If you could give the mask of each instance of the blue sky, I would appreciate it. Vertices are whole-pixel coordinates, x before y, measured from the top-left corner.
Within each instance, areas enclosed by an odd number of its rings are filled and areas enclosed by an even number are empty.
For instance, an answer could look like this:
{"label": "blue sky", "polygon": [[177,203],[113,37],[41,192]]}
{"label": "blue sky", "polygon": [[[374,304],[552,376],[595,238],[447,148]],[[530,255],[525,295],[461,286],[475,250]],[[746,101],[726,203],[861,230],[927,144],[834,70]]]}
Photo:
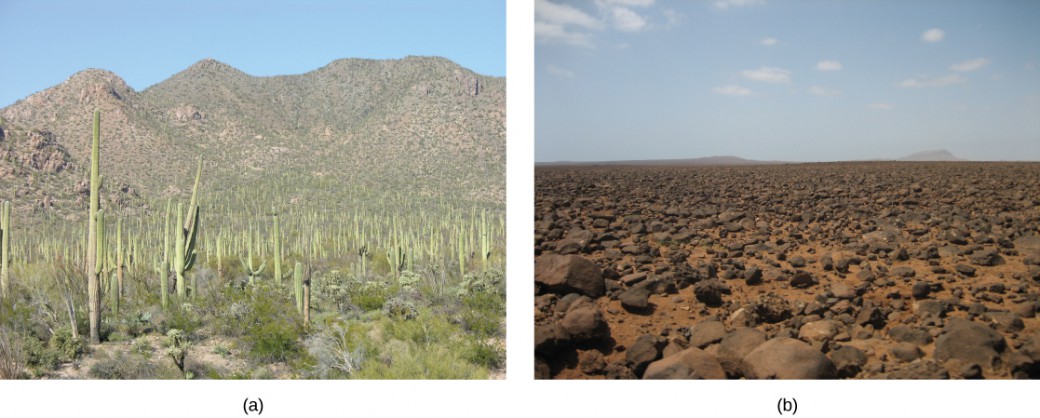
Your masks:
{"label": "blue sky", "polygon": [[0,42],[3,59],[0,69],[0,108],[58,83],[85,68],[102,68],[115,72],[137,91],[163,80],[205,57],[217,59],[252,75],[262,76],[305,73],[341,58],[400,58],[410,55],[434,55],[444,57],[483,75],[505,76],[505,2],[480,0],[426,1],[346,1],[324,0],[281,1],[213,0],[141,1],[125,0],[64,1],[50,0],[1,0],[0,5]]}
{"label": "blue sky", "polygon": [[731,155],[760,160],[827,161],[899,157],[924,150],[945,149],[962,158],[981,160],[1040,160],[1040,1],[804,1],[736,0],[673,1],[655,0],[538,0],[535,7],[536,161],[586,161],[679,158]]}

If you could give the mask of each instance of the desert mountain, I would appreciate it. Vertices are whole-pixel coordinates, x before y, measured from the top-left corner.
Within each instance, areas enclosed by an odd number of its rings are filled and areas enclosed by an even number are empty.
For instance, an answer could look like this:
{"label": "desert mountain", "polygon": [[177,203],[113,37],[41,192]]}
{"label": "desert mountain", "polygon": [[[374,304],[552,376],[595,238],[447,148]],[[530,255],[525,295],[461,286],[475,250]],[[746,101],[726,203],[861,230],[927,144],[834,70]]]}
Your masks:
{"label": "desert mountain", "polygon": [[957,157],[945,149],[941,149],[939,150],[931,150],[914,153],[897,159],[899,161],[967,161]]}
{"label": "desert mountain", "polygon": [[75,74],[62,83],[32,95],[0,111],[0,199],[17,198],[21,203],[73,199],[80,189],[77,184],[88,177],[92,112],[98,108],[102,114],[102,172],[106,174],[106,188],[146,199],[185,194],[199,154],[207,160],[203,186],[209,190],[253,185],[278,177],[281,185],[293,185],[292,179],[321,179],[322,188],[351,187],[491,202],[504,200],[505,132],[505,78],[482,76],[441,57],[411,57],[395,60],[342,59],[305,74],[265,77],[254,77],[218,61],[207,58],[138,93],[117,75],[106,70],[88,69]]}

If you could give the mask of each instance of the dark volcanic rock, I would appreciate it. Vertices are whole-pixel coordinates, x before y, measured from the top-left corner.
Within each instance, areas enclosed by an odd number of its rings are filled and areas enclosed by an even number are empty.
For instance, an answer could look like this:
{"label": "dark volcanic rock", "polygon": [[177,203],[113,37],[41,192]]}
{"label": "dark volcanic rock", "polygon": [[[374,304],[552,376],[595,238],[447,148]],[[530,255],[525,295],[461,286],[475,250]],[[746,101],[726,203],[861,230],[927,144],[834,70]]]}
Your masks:
{"label": "dark volcanic rock", "polygon": [[854,377],[860,373],[867,360],[866,354],[861,350],[855,347],[849,346],[844,346],[831,351],[828,355],[831,360],[834,364],[837,370],[837,374],[839,378],[849,378]]}
{"label": "dark volcanic rock", "polygon": [[632,311],[642,311],[647,309],[650,305],[648,299],[651,293],[646,287],[636,287],[628,290],[622,293],[618,298],[625,309]]}
{"label": "dark volcanic rock", "polygon": [[606,291],[601,269],[593,262],[581,256],[575,255],[565,255],[549,254],[536,257],[535,276],[536,285],[542,286],[542,292],[559,294],[578,293],[594,298],[602,297]]}
{"label": "dark volcanic rock", "polygon": [[837,377],[836,369],[833,363],[820,351],[799,340],[783,337],[778,337],[763,343],[746,355],[744,359],[744,373],[747,378],[770,379],[829,379]]}
{"label": "dark volcanic rock", "polygon": [[792,287],[799,288],[806,288],[816,284],[816,281],[809,272],[803,271],[798,271],[791,277],[790,282]]}
{"label": "dark volcanic rock", "polygon": [[954,268],[957,272],[964,275],[969,277],[973,277],[976,273],[976,269],[970,265],[964,264],[957,264]]}
{"label": "dark volcanic rock", "polygon": [[1004,261],[997,250],[993,249],[985,249],[983,250],[976,251],[969,256],[971,263],[980,266],[994,266],[999,264],[1003,264]]}
{"label": "dark volcanic rock", "polygon": [[921,299],[925,298],[930,294],[931,290],[931,284],[924,282],[917,282],[912,286],[911,293],[912,297],[916,299]]}
{"label": "dark volcanic rock", "polygon": [[755,312],[762,321],[768,323],[773,324],[781,322],[790,318],[792,314],[791,309],[786,299],[773,294],[761,295],[755,305]]}
{"label": "dark volcanic rock", "polygon": [[718,360],[720,364],[729,376],[734,377],[742,376],[742,370],[743,358],[754,349],[766,341],[766,334],[759,330],[752,328],[738,328],[723,338],[720,344],[718,352]]}
{"label": "dark volcanic rock", "polygon": [[897,277],[902,277],[907,278],[916,276],[916,272],[913,268],[906,266],[898,266],[889,271],[891,275]]}
{"label": "dark volcanic rock", "polygon": [[637,376],[641,376],[649,364],[660,358],[665,342],[655,336],[643,334],[625,352],[626,362]]}
{"label": "dark volcanic rock", "polygon": [[697,299],[709,306],[719,306],[723,303],[722,296],[724,294],[730,294],[730,290],[728,286],[715,279],[698,282],[694,287],[694,294]]}
{"label": "dark volcanic rock", "polygon": [[999,333],[980,323],[966,320],[950,320],[943,329],[943,334],[936,340],[934,356],[935,360],[944,361],[954,359],[977,363],[987,368],[991,368],[997,365],[1001,354],[1006,349],[1006,344],[1003,338]]}
{"label": "dark volcanic rock", "polygon": [[702,349],[710,345],[721,341],[727,334],[724,325],[719,321],[702,321],[691,327],[689,342],[691,346]]}
{"label": "dark volcanic rock", "polygon": [[644,379],[722,379],[726,378],[726,374],[715,357],[697,348],[691,348],[685,350],[649,364],[643,376]]}
{"label": "dark volcanic rock", "polygon": [[567,312],[559,324],[565,335],[572,341],[576,343],[600,340],[609,337],[609,329],[599,309],[594,305],[590,303],[575,303]]}
{"label": "dark volcanic rock", "polygon": [[918,359],[924,354],[916,345],[904,342],[900,342],[890,348],[890,353],[897,361],[904,362],[909,362]]}
{"label": "dark volcanic rock", "polygon": [[606,363],[603,356],[599,351],[593,350],[588,350],[586,351],[582,351],[579,355],[579,366],[583,373],[588,374],[600,374],[606,366]]}
{"label": "dark volcanic rock", "polygon": [[927,331],[910,327],[905,325],[898,325],[891,328],[888,332],[888,335],[893,341],[911,343],[920,346],[928,344],[932,342],[932,337]]}

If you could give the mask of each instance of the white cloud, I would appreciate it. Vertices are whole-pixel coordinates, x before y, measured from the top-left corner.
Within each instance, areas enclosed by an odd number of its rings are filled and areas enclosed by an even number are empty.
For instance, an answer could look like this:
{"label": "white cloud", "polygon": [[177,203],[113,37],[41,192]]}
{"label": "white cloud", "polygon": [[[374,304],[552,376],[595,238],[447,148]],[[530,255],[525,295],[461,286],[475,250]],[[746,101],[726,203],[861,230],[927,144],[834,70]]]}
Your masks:
{"label": "white cloud", "polygon": [[732,7],[743,7],[764,4],[766,0],[718,0],[713,2],[713,4],[717,9],[722,10],[726,10]]}
{"label": "white cloud", "polygon": [[816,69],[822,71],[837,71],[843,68],[841,63],[837,61],[825,60],[817,63]]}
{"label": "white cloud", "polygon": [[645,7],[652,6],[655,2],[655,0],[597,0],[597,4],[604,5],[616,5],[630,7]]}
{"label": "white cloud", "polygon": [[743,77],[751,80],[763,82],[778,83],[790,83],[790,71],[788,70],[774,67],[766,67],[764,66],[757,69],[751,70],[744,70],[740,73]]}
{"label": "white cloud", "polygon": [[557,4],[547,0],[536,0],[535,7],[536,20],[562,25],[574,25],[583,27],[589,29],[598,29],[602,28],[602,23],[597,19],[577,8],[567,5]]}
{"label": "white cloud", "polygon": [[895,109],[894,108],[893,104],[883,102],[879,102],[877,103],[872,103],[867,105],[867,108],[877,110],[884,110],[886,111]]}
{"label": "white cloud", "polygon": [[550,74],[558,76],[567,78],[571,78],[575,77],[575,73],[573,71],[562,68],[552,64],[546,65],[546,69]]}
{"label": "white cloud", "polygon": [[646,27],[647,23],[644,18],[630,9],[622,7],[614,7],[612,11],[612,16],[614,27],[622,31],[629,32],[636,32]]}
{"label": "white cloud", "polygon": [[815,95],[822,96],[836,96],[841,93],[839,90],[831,89],[819,86],[812,86],[809,88],[809,92]]}
{"label": "white cloud", "polygon": [[535,21],[535,31],[536,39],[543,42],[558,42],[576,46],[592,48],[591,36],[587,33],[568,31],[562,25],[539,21]]}
{"label": "white cloud", "polygon": [[941,87],[964,82],[968,80],[960,76],[952,74],[938,77],[929,77],[911,78],[903,80],[896,84],[897,86],[907,88]]}
{"label": "white cloud", "polygon": [[769,37],[771,38],[765,38],[760,41],[759,44],[763,46],[772,46],[777,44],[779,40]]}
{"label": "white cloud", "polygon": [[952,71],[961,72],[965,72],[974,71],[979,69],[986,65],[990,62],[988,58],[977,58],[979,59],[970,60],[951,65],[949,68]]}
{"label": "white cloud", "polygon": [[666,23],[665,28],[671,28],[677,26],[681,22],[683,15],[676,11],[671,9],[666,9],[661,12],[665,16]]}
{"label": "white cloud", "polygon": [[752,94],[751,90],[747,88],[735,85],[728,85],[726,86],[721,86],[713,88],[713,90],[716,94],[734,96],[747,96]]}
{"label": "white cloud", "polygon": [[928,30],[923,33],[921,39],[927,42],[933,43],[940,41],[944,38],[945,34],[943,30],[937,28],[933,28]]}

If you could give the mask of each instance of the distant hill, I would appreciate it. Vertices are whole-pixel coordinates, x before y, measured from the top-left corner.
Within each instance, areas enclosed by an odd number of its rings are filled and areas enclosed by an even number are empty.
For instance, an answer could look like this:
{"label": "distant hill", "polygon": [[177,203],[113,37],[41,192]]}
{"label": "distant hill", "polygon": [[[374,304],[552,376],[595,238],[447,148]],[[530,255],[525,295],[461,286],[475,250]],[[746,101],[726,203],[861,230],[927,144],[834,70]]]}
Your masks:
{"label": "distant hill", "polygon": [[897,159],[897,161],[968,161],[957,157],[945,149],[940,149],[938,150],[931,150],[914,153]]}
{"label": "distant hill", "polygon": [[750,160],[734,156],[712,156],[707,157],[684,159],[635,160],[612,161],[590,162],[574,162],[566,161],[539,163],[535,164],[541,166],[564,165],[626,165],[649,166],[681,165],[700,166],[723,166],[746,165],[786,164],[788,162]]}
{"label": "distant hill", "polygon": [[102,114],[102,172],[106,174],[106,187],[148,199],[184,195],[200,153],[207,162],[202,186],[210,191],[253,184],[260,179],[321,178],[325,188],[350,187],[387,192],[442,196],[446,194],[488,202],[505,201],[505,78],[479,75],[446,59],[435,57],[409,57],[391,60],[342,59],[305,74],[257,78],[213,59],[202,60],[161,82],[139,92],[128,86],[117,74],[97,68],[81,71],[59,84],[0,109],[0,199],[15,199],[17,203],[75,199],[82,187],[77,184],[88,177],[92,112],[98,108]]}

